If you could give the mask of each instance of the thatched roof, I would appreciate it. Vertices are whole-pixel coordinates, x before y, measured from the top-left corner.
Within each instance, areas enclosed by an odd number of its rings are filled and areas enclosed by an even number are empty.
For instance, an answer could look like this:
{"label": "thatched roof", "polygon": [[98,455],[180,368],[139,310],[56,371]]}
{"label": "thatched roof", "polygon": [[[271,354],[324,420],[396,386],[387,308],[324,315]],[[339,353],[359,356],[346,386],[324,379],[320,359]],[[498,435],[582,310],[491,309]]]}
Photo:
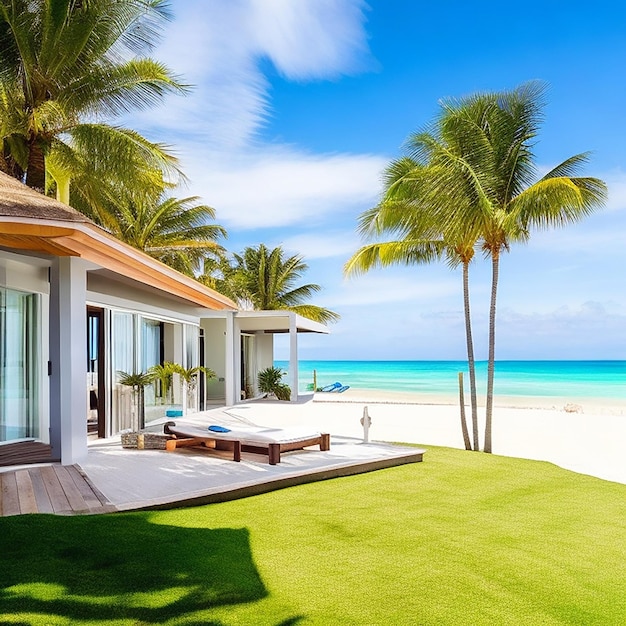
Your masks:
{"label": "thatched roof", "polygon": [[90,219],[78,211],[54,199],[48,197],[24,185],[19,181],[5,174],[0,171],[0,216],[28,218],[47,220],[54,220],[74,222],[93,223]]}

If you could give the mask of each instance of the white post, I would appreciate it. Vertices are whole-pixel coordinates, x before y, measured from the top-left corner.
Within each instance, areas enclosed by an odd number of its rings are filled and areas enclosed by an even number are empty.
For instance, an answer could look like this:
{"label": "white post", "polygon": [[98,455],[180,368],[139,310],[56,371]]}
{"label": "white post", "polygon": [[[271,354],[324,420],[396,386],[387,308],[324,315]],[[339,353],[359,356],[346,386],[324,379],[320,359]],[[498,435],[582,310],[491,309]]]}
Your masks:
{"label": "white post", "polygon": [[235,369],[235,352],[236,348],[235,341],[234,312],[228,311],[226,315],[225,348],[225,401],[227,406],[235,405],[237,396],[235,395],[236,391],[237,377]]}
{"label": "white post", "polygon": [[50,425],[53,454],[59,454],[62,465],[71,465],[87,457],[87,384],[86,359],[87,340],[86,317],[86,269],[82,260],[74,257],[58,257],[52,265],[50,275],[51,290],[50,299],[50,357],[51,363],[50,386]]}
{"label": "white post", "polygon": [[368,444],[369,440],[369,428],[371,424],[371,419],[368,413],[368,408],[366,405],[363,410],[363,416],[360,422],[363,427],[363,442]]}
{"label": "white post", "polygon": [[295,403],[298,399],[298,351],[297,332],[296,315],[291,312],[289,316],[290,360],[289,368],[290,374],[290,380],[291,394],[290,401]]}

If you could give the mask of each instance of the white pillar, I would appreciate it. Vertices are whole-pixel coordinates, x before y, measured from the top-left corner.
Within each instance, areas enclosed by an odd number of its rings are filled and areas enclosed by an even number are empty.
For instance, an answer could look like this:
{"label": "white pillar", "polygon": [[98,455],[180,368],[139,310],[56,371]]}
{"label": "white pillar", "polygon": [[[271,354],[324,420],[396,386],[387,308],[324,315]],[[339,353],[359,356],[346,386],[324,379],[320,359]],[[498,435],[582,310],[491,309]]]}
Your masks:
{"label": "white pillar", "polygon": [[235,405],[237,396],[235,395],[237,382],[235,359],[235,339],[234,316],[234,312],[227,311],[226,316],[225,347],[225,401],[227,406]]}
{"label": "white pillar", "polygon": [[289,345],[290,351],[289,373],[290,371],[291,402],[296,402],[298,399],[298,349],[297,334],[296,315],[292,313],[289,316]]}
{"label": "white pillar", "polygon": [[86,270],[83,260],[73,257],[58,257],[50,269],[50,359],[51,363],[50,384],[50,437],[54,456],[59,457],[63,465],[71,465],[87,457],[87,381],[86,358],[87,341],[86,306]]}

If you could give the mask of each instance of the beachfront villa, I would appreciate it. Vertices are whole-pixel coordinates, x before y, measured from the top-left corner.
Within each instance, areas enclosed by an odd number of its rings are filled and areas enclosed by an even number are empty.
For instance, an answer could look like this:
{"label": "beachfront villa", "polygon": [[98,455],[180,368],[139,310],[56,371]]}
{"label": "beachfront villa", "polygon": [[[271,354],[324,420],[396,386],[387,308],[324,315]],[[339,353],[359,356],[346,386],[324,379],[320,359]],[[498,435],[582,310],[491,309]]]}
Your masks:
{"label": "beachfront villa", "polygon": [[199,378],[199,384],[184,394],[182,385],[173,385],[169,406],[155,392],[156,384],[145,389],[145,422],[164,416],[171,404],[191,413],[218,404],[231,405],[257,394],[256,373],[274,363],[274,334],[289,333],[291,400],[298,399],[298,332],[328,333],[326,327],[288,311],[238,311],[235,302],[118,240],[73,208],[44,196],[0,172],[0,454],[29,441],[47,445],[49,460],[59,460],[66,466],[86,458],[88,437],[107,437],[138,425],[133,415],[132,388],[119,383],[120,373],[146,372],[152,366],[174,361],[187,369],[202,365],[216,372],[214,379]]}

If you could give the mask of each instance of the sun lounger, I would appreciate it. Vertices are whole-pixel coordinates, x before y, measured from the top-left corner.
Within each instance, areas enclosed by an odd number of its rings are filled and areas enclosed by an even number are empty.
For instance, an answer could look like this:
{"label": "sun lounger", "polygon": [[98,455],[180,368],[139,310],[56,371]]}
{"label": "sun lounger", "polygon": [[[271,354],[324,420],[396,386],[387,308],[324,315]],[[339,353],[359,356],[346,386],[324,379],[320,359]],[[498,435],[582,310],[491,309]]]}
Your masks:
{"label": "sun lounger", "polygon": [[339,382],[336,382],[318,389],[319,392],[332,392],[341,387],[343,385]]}
{"label": "sun lounger", "polygon": [[186,423],[182,420],[167,422],[164,426],[164,432],[176,437],[167,441],[166,450],[174,450],[181,447],[198,446],[220,450],[232,451],[234,461],[241,461],[241,451],[264,454],[268,456],[269,464],[274,465],[280,462],[280,456],[282,452],[302,449],[309,446],[319,445],[321,451],[326,451],[330,449],[330,435],[326,433],[313,432],[308,429],[302,429],[296,428],[286,429],[255,427],[243,427],[236,429],[213,430],[191,423]]}

